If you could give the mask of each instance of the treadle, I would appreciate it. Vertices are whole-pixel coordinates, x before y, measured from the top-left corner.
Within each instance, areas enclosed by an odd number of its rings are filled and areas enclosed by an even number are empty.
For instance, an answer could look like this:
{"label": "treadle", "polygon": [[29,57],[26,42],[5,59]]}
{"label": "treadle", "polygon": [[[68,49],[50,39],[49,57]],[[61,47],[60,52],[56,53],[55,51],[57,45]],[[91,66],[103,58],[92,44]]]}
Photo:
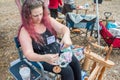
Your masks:
{"label": "treadle", "polygon": [[27,63],[25,61],[21,61],[19,62],[14,65],[10,66],[9,70],[10,72],[16,80],[22,80],[22,79],[19,73],[19,69],[22,67],[26,66],[30,68],[31,72],[31,79],[29,80],[36,80],[40,79],[41,75],[36,71],[32,68],[34,67],[32,67]]}

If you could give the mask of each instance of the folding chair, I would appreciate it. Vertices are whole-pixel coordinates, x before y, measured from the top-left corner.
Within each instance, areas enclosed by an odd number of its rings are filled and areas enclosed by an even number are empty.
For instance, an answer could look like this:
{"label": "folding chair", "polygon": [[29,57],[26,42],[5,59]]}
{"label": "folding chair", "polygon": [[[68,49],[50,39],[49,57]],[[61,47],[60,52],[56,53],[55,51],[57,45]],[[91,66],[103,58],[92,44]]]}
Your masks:
{"label": "folding chair", "polygon": [[86,37],[89,30],[90,32],[91,30],[90,36],[92,36],[95,22],[96,22],[96,16],[94,15],[84,15],[72,13],[71,14],[70,12],[66,14],[66,26],[67,26],[71,29],[82,29],[80,28],[85,29],[86,29],[85,34],[86,32]]}
{"label": "folding chair", "polygon": [[15,36],[14,41],[16,45],[17,51],[18,49],[19,58],[10,63],[9,71],[16,80],[22,80],[21,75],[20,77],[19,70],[20,68],[25,66],[30,68],[31,72],[31,76],[30,80],[51,80],[49,79],[55,80],[57,76],[56,74],[55,74],[51,76],[50,77],[49,72],[45,71],[41,63],[39,62],[34,62],[30,61],[26,58],[25,57],[23,54],[20,43],[19,42],[17,36],[16,38]]}
{"label": "folding chair", "polygon": [[[22,80],[21,75],[20,77],[19,70],[20,68],[26,66],[30,68],[31,72],[31,80],[37,80],[43,77],[44,77],[44,69],[41,63],[39,62],[31,62],[27,60],[24,56],[22,52],[20,43],[19,42],[17,36],[16,38],[15,36],[14,41],[16,45],[17,50],[18,50],[19,57],[16,61],[15,59],[12,63],[11,61],[9,69],[10,72],[16,80]],[[35,63],[39,65],[39,70],[41,71],[38,71],[37,67],[34,65],[32,64]]]}

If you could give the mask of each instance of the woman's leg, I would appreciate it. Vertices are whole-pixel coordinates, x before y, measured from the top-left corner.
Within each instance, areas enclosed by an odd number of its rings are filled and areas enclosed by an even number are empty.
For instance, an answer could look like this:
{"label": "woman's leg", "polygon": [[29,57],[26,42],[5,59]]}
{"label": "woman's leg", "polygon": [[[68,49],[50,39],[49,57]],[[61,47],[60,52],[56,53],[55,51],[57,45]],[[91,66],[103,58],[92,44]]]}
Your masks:
{"label": "woman's leg", "polygon": [[[63,68],[62,69],[60,73],[59,73],[61,76],[61,80],[77,80],[75,79],[74,78],[74,74],[72,68],[68,65],[67,67]],[[47,63],[44,63],[43,66],[46,71],[53,72],[53,68],[54,66]]]}
{"label": "woman's leg", "polygon": [[58,12],[57,9],[50,9],[50,13],[51,17],[55,18],[55,20],[58,16]]}
{"label": "woman's leg", "polygon": [[74,73],[74,77],[75,79],[73,80],[81,80],[81,69],[80,64],[76,57],[74,55],[72,58],[72,62],[70,63],[70,67],[71,66]]}
{"label": "woman's leg", "polygon": [[60,74],[61,74],[61,80],[76,80],[74,78],[74,74],[72,69],[69,65],[65,68],[62,68],[62,70]]}

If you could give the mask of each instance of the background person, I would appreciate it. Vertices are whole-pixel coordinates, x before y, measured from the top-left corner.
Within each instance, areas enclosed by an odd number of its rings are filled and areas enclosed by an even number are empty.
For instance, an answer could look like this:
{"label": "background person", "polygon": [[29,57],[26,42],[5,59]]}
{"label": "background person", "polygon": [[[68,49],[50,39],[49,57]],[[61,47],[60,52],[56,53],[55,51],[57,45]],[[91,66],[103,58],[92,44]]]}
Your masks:
{"label": "background person", "polygon": [[56,18],[58,17],[58,7],[61,6],[62,6],[62,0],[49,0],[49,7],[48,5],[49,8],[51,17]]}
{"label": "background person", "polygon": [[[97,10],[96,9],[96,0],[94,0],[93,3],[93,11]],[[103,0],[98,0],[98,4],[102,4]]]}

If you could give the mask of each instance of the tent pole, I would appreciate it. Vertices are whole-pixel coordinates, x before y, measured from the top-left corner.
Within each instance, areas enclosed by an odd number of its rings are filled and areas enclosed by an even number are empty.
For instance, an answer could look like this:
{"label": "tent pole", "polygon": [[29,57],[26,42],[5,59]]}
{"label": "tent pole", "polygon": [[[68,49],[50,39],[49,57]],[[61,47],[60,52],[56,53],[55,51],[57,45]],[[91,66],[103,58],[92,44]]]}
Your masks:
{"label": "tent pole", "polygon": [[99,31],[100,31],[99,19],[99,15],[98,4],[98,0],[96,0],[96,8],[97,20],[96,21],[98,29],[98,43],[100,46],[100,35]]}

